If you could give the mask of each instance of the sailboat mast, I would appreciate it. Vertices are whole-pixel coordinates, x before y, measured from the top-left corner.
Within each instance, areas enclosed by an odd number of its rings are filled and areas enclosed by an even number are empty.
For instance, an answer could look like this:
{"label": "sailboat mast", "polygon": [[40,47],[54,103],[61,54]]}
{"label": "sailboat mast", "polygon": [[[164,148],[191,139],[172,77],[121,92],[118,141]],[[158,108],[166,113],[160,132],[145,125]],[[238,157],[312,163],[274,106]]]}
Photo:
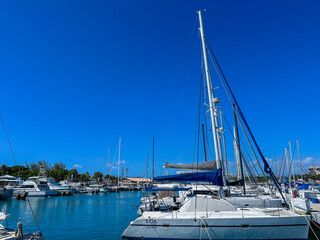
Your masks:
{"label": "sailboat mast", "polygon": [[[236,113],[234,110],[235,124],[236,141],[238,147],[239,157],[239,161],[241,174],[241,178],[243,181],[244,182],[243,187],[243,191],[244,195],[246,195],[245,182],[245,178],[243,168],[242,158],[240,142],[240,138],[238,130],[238,122],[236,114]],[[235,105],[233,103],[233,109],[235,109]]]}
{"label": "sailboat mast", "polygon": [[292,170],[293,182],[295,186],[295,177],[294,166],[292,152],[290,139],[289,142],[289,149],[290,153],[291,163],[292,167],[291,165]]}
{"label": "sailboat mast", "polygon": [[221,126],[221,130],[223,145],[224,156],[225,164],[226,179],[228,179],[229,174],[228,165],[227,154],[225,140],[225,133],[224,133],[225,131],[223,125],[223,119],[222,110],[220,110],[220,118]]}
{"label": "sailboat mast", "polygon": [[149,162],[149,151],[147,154],[147,170],[146,168],[147,174],[147,180],[149,176],[149,174],[148,176]]}
{"label": "sailboat mast", "polygon": [[296,142],[297,140],[297,145],[299,158],[300,164],[301,176],[302,182],[304,180],[302,168],[301,159],[300,153],[299,142],[297,138]]}
{"label": "sailboat mast", "polygon": [[220,137],[218,131],[219,128],[218,123],[218,112],[216,108],[216,104],[220,101],[219,99],[214,97],[214,95],[211,76],[208,62],[207,51],[205,41],[205,37],[203,28],[202,15],[201,10],[198,11],[200,28],[199,27],[201,37],[202,47],[203,57],[205,69],[205,73],[207,84],[208,93],[210,110],[211,116],[212,128],[213,138],[214,140],[215,156],[217,163],[217,167],[223,170],[223,180],[225,184],[225,178],[223,166],[223,160],[221,144]]}
{"label": "sailboat mast", "polygon": [[154,166],[155,168],[154,163],[154,136],[153,139],[153,157],[152,170],[152,179],[154,179]]}
{"label": "sailboat mast", "polygon": [[120,173],[120,158],[121,144],[121,138],[120,136],[119,143],[119,152],[118,167],[118,185],[119,187]]}
{"label": "sailboat mast", "polygon": [[285,148],[285,157],[287,164],[288,178],[289,188],[291,188],[291,180],[290,167],[290,163],[289,159],[288,152],[287,148]]}
{"label": "sailboat mast", "polygon": [[239,153],[238,146],[236,138],[236,133],[235,126],[233,126],[233,138],[234,152],[236,164],[236,172],[237,180],[241,180],[240,161],[239,158]]}
{"label": "sailboat mast", "polygon": [[202,124],[202,130],[203,136],[203,140],[204,154],[205,162],[207,162],[206,148],[205,135],[204,128],[204,124]]}
{"label": "sailboat mast", "polygon": [[110,162],[109,155],[110,146],[108,144],[108,151],[107,164],[107,173],[106,173],[108,176],[109,172],[109,166]]}

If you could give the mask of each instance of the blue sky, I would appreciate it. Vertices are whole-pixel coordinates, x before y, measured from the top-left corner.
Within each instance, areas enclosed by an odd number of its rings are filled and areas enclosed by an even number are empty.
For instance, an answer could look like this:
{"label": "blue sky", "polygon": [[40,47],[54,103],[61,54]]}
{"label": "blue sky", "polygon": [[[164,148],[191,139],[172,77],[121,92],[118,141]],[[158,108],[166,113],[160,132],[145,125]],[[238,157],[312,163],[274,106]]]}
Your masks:
{"label": "blue sky", "polygon": [[[162,166],[165,161],[192,163],[197,110],[200,72],[199,45],[197,38],[197,16],[195,9],[207,9],[204,14],[205,32],[239,101],[265,156],[269,158],[282,153],[290,140],[299,138],[302,158],[307,165],[320,163],[319,124],[319,82],[320,2],[314,1],[112,1],[1,1],[0,6],[0,106],[18,163],[31,162],[44,159],[50,162],[62,161],[70,168],[78,163],[80,172],[105,171],[108,144],[112,163],[119,137],[122,137],[121,159],[124,167],[129,167],[129,176],[141,175],[147,152],[152,152],[152,136],[156,138],[156,174],[163,174]],[[0,162],[9,165],[14,164],[3,130],[0,130]]]}

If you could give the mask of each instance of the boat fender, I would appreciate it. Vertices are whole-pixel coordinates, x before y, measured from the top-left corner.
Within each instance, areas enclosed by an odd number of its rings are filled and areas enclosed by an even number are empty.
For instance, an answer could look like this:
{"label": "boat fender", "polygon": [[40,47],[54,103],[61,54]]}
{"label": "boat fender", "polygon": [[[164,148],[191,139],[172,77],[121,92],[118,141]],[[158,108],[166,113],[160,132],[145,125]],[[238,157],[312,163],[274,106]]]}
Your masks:
{"label": "boat fender", "polygon": [[16,197],[16,200],[20,200],[21,199],[21,195],[18,193]]}

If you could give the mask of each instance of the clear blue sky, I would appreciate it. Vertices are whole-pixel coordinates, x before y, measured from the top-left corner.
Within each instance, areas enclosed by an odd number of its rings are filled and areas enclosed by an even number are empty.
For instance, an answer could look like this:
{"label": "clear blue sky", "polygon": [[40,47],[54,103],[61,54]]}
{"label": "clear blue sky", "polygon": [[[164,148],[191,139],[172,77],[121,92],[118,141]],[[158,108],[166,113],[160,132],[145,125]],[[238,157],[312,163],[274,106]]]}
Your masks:
{"label": "clear blue sky", "polygon": [[[320,37],[320,1],[314,1],[149,1],[0,1],[0,106],[18,163],[30,162],[44,159],[50,162],[62,161],[70,168],[76,164],[81,165],[80,172],[105,171],[107,148],[110,144],[112,162],[119,137],[122,137],[121,159],[125,162],[124,167],[130,167],[129,176],[140,175],[148,152],[152,151],[152,136],[156,137],[156,174],[163,173],[162,166],[164,161],[192,163],[200,72],[199,47],[196,41],[198,24],[195,9],[205,9],[204,18],[206,35],[214,49],[265,156],[270,158],[283,152],[289,139],[299,138],[302,157],[306,164],[320,163],[319,119]],[[3,130],[0,130],[0,157],[1,163],[10,165],[14,164]]]}

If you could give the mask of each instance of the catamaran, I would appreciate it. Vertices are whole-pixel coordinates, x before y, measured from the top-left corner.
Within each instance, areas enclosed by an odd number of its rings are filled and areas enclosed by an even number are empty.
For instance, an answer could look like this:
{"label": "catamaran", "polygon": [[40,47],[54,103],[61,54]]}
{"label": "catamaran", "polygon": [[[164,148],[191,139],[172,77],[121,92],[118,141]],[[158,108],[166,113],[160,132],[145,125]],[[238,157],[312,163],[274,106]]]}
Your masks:
{"label": "catamaran", "polygon": [[[234,239],[294,239],[305,240],[308,238],[309,226],[309,221],[307,217],[298,214],[290,210],[290,208],[285,209],[279,206],[279,201],[275,202],[278,206],[257,207],[239,206],[236,201],[232,201],[226,198],[224,192],[224,187],[228,183],[224,170],[223,155],[217,107],[216,105],[220,100],[214,96],[214,91],[208,61],[208,45],[204,33],[202,19],[202,12],[198,10],[202,51],[202,57],[204,65],[207,88],[210,113],[214,146],[216,170],[208,171],[199,171],[199,164],[197,164],[197,171],[159,177],[155,177],[154,180],[162,181],[209,182],[213,185],[218,186],[218,195],[199,194],[187,196],[182,205],[178,210],[168,211],[144,211],[141,216],[132,222],[122,234],[122,239],[153,239],[151,240],[160,239]],[[265,173],[269,174],[280,194],[284,203],[288,204],[282,193],[280,186],[257,144],[236,100],[234,98],[233,112],[238,111],[237,119],[241,118],[247,128],[257,150],[264,164],[264,169]]]}

